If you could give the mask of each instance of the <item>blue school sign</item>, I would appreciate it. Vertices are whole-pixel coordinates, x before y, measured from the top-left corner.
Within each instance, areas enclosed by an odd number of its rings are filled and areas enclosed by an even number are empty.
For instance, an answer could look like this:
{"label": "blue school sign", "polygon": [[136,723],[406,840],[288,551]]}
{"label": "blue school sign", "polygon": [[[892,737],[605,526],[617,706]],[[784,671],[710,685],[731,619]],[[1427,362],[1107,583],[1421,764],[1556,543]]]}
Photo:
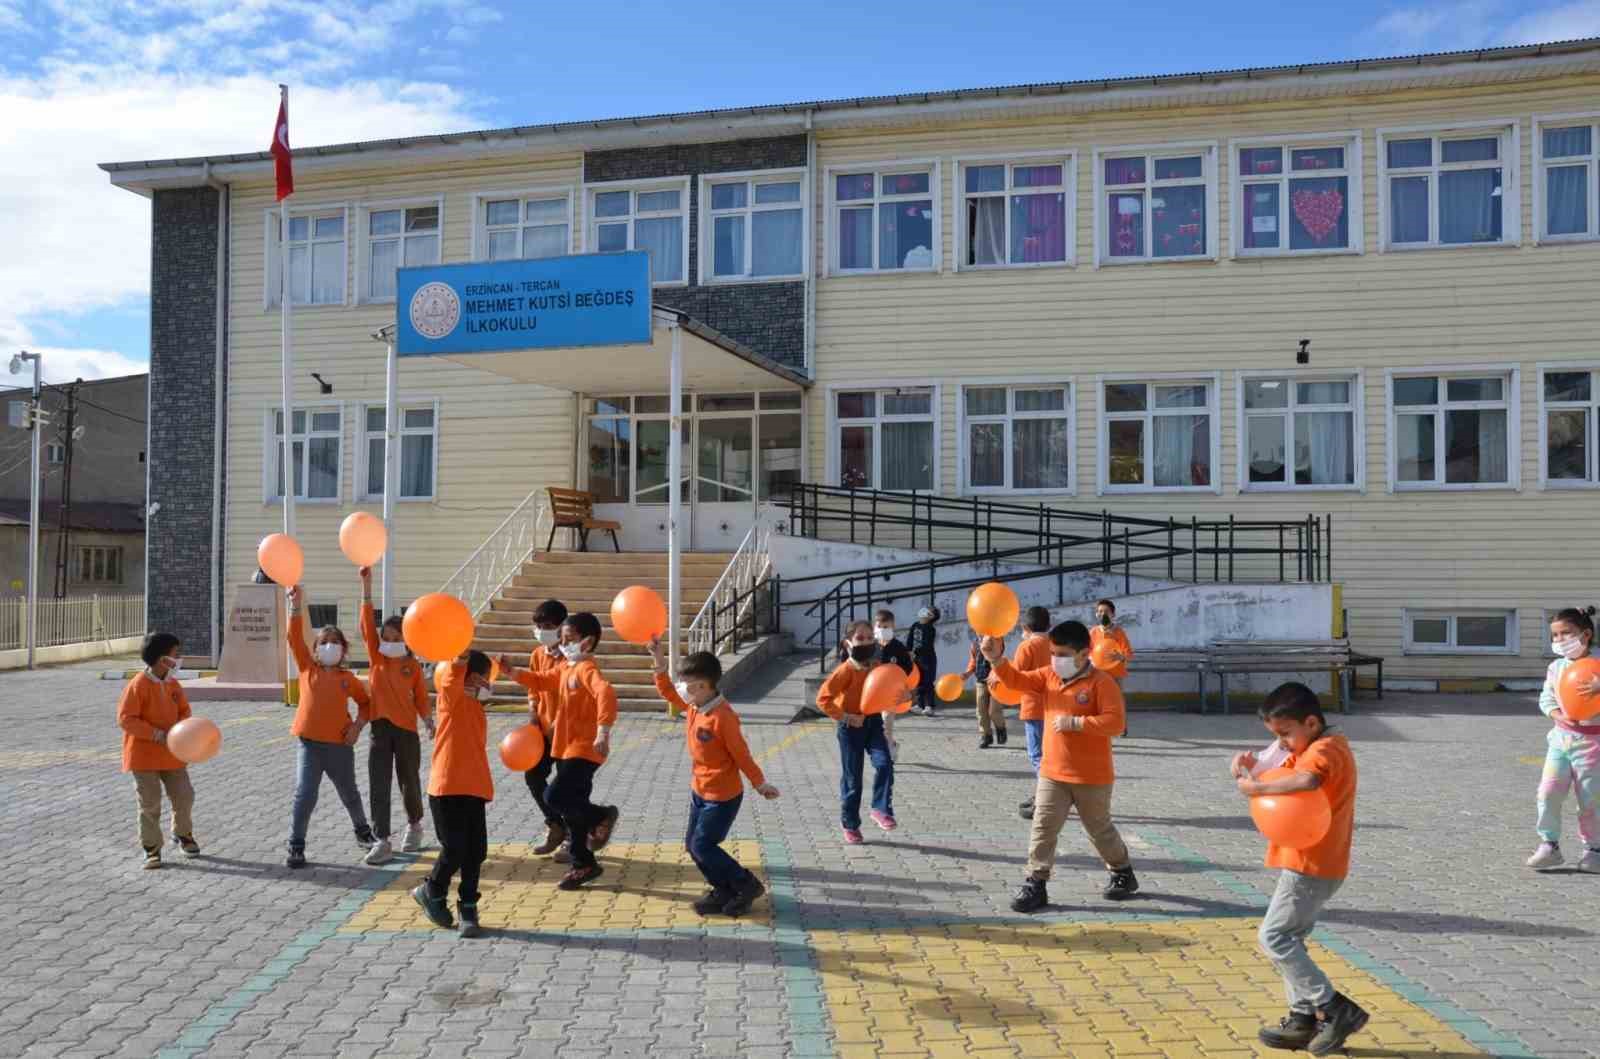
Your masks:
{"label": "blue school sign", "polygon": [[418,356],[640,343],[651,341],[651,305],[648,256],[643,250],[539,259],[403,268],[397,272],[397,355]]}

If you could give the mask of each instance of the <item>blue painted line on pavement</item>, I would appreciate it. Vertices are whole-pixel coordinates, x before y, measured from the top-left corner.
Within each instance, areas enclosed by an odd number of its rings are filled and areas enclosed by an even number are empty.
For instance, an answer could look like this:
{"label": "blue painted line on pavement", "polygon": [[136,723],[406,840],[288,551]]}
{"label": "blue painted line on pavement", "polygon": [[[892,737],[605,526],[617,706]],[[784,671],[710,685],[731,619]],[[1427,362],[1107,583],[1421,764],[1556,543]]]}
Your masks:
{"label": "blue painted line on pavement", "polygon": [[779,948],[787,1000],[786,1011],[791,1033],[790,1055],[809,1059],[832,1059],[834,1054],[821,979],[807,933],[802,924],[799,903],[794,886],[792,854],[786,842],[775,838],[762,838],[761,842],[763,862],[767,875],[773,915],[772,931]]}

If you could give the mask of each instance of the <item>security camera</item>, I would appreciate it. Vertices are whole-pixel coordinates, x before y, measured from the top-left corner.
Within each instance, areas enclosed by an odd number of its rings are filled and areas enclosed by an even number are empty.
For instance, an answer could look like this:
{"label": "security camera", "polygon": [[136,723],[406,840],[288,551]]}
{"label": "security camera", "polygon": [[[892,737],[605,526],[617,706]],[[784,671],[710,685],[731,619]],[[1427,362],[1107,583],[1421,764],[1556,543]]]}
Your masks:
{"label": "security camera", "polygon": [[161,504],[158,502],[152,502],[148,505],[147,512],[147,519],[156,515],[161,508]]}
{"label": "security camera", "polygon": [[9,363],[9,370],[12,375],[20,374],[23,368],[23,361],[20,354],[14,354]]}

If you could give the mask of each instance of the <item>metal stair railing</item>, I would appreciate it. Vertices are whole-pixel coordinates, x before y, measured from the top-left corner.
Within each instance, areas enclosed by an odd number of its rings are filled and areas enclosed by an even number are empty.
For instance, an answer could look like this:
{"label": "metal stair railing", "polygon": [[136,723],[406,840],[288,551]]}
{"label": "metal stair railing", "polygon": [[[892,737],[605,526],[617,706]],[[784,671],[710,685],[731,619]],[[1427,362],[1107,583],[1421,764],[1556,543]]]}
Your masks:
{"label": "metal stair railing", "polygon": [[466,605],[475,620],[533,557],[551,527],[552,515],[546,490],[542,487],[528,495],[479,546],[438,591],[457,597]]}
{"label": "metal stair railing", "polygon": [[686,651],[708,651],[715,654],[738,650],[741,643],[756,638],[765,624],[769,631],[776,628],[775,610],[771,605],[772,564],[769,551],[774,515],[770,508],[764,507],[727,565],[687,630]]}

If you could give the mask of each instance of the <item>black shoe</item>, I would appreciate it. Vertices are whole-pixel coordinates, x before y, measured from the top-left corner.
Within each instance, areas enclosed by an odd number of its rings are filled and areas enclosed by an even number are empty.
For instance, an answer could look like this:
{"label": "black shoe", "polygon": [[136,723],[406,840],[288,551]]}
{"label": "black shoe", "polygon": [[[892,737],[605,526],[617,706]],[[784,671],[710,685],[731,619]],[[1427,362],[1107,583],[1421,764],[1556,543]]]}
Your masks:
{"label": "black shoe", "polygon": [[1314,1015],[1298,1012],[1291,1012],[1280,1020],[1276,1027],[1264,1027],[1258,1031],[1258,1039],[1264,1045],[1273,1049],[1293,1051],[1303,1049],[1317,1033],[1318,1023]]}
{"label": "black shoe", "polygon": [[751,873],[733,896],[722,908],[722,914],[732,917],[737,917],[750,910],[754,902],[766,892],[764,885]]}
{"label": "black shoe", "polygon": [[1019,809],[1031,809],[1035,803],[1035,799],[1031,797],[1019,803]]}
{"label": "black shoe", "polygon": [[411,890],[411,894],[429,920],[437,926],[447,929],[455,927],[455,923],[450,914],[447,901],[442,897],[434,897],[429,894],[429,882],[425,881]]}
{"label": "black shoe", "polygon": [[1105,899],[1118,901],[1130,899],[1139,890],[1139,884],[1131,866],[1112,870],[1103,893]]}
{"label": "black shoe", "polygon": [[602,866],[597,863],[586,865],[576,865],[566,873],[558,883],[558,889],[565,891],[576,891],[601,876],[603,872]]}
{"label": "black shoe", "polygon": [[148,870],[155,870],[162,868],[162,861],[160,847],[153,847],[144,849],[144,855],[143,867]]}
{"label": "black shoe", "polygon": [[307,860],[302,847],[289,846],[288,853],[285,862],[286,866],[292,869],[302,869],[307,867]]}
{"label": "black shoe", "polygon": [[924,708],[925,716],[932,717],[936,716],[936,707],[930,705]]}
{"label": "black shoe", "polygon": [[987,734],[981,735],[979,746],[980,749],[987,749],[991,747],[994,741],[992,736]]}
{"label": "black shoe", "polygon": [[1031,913],[1049,906],[1046,881],[1029,878],[1019,888],[1012,900],[1011,907],[1014,911],[1021,913]]}
{"label": "black shoe", "polygon": [[725,906],[734,896],[734,891],[714,887],[708,890],[701,898],[694,902],[692,906],[695,912],[702,915],[720,914]]}
{"label": "black shoe", "polygon": [[354,831],[356,842],[363,847],[369,849],[376,844],[378,840],[370,826],[364,826]]}
{"label": "black shoe", "polygon": [[1341,993],[1336,993],[1334,999],[1324,1007],[1316,1033],[1305,1049],[1314,1056],[1326,1055],[1343,1047],[1347,1039],[1364,1028],[1369,1019],[1369,1013]]}
{"label": "black shoe", "polygon": [[1007,745],[1008,734],[1006,728],[1002,727],[995,731],[995,739],[998,744],[1002,746]]}
{"label": "black shoe", "polygon": [[603,849],[610,841],[620,814],[617,806],[610,806],[605,809],[601,821],[594,826],[589,833],[589,847],[591,851],[597,852]]}
{"label": "black shoe", "polygon": [[457,901],[457,908],[459,919],[458,933],[461,938],[477,938],[483,934],[478,919],[477,905]]}
{"label": "black shoe", "polygon": [[1032,820],[1034,816],[1034,802],[1030,800],[1023,803],[1019,808],[1019,816],[1025,820]]}

